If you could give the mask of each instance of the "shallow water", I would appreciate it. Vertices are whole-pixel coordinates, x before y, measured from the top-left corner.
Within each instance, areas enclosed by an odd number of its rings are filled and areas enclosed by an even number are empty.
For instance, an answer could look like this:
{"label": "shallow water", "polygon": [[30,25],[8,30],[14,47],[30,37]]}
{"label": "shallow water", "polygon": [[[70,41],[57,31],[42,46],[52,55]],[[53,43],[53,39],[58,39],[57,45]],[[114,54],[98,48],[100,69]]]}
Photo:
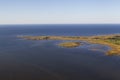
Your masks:
{"label": "shallow water", "polygon": [[[57,44],[61,42],[62,41],[47,40],[49,41],[36,41],[20,39],[15,36],[20,35],[73,35],[77,36],[80,35],[88,35],[86,36],[92,35],[107,34],[111,34],[120,33],[120,25],[16,25],[2,26],[1,24],[0,29],[0,80],[120,80],[120,57],[118,56],[105,56],[104,51],[108,49],[108,47],[101,45],[86,44],[82,46],[75,48],[70,49],[58,47]],[[101,50],[96,51],[89,49],[93,47],[94,49],[94,47],[99,49]]]}

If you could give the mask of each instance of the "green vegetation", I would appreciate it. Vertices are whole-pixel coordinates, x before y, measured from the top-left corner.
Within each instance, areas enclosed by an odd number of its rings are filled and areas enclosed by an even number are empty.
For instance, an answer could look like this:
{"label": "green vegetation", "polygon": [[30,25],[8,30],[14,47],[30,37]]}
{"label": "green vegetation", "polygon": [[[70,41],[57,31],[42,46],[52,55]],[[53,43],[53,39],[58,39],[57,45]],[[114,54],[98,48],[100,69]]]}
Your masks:
{"label": "green vegetation", "polygon": [[112,38],[108,38],[108,41],[117,45],[120,45],[120,36],[113,36]]}
{"label": "green vegetation", "polygon": [[[120,34],[115,34],[113,35],[105,35],[91,36],[22,36],[20,37],[25,39],[32,40],[75,40],[86,41],[90,43],[96,44],[100,44],[109,46],[109,47],[112,49],[105,53],[108,55],[120,55]],[[59,44],[59,46],[68,47],[76,47],[80,45],[79,43],[73,42],[65,42],[67,43],[63,43]]]}
{"label": "green vegetation", "polygon": [[68,48],[72,48],[80,46],[80,42],[63,42],[65,43],[60,43],[59,46]]}

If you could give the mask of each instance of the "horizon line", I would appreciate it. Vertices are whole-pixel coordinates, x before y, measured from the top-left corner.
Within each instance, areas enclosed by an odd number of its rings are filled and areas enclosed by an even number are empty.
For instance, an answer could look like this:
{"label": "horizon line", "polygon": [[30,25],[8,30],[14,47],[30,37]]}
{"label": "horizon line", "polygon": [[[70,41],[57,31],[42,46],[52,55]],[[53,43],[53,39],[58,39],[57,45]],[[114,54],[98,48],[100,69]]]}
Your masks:
{"label": "horizon line", "polygon": [[75,23],[71,24],[72,23],[62,23],[64,24],[60,23],[61,24],[55,23],[57,24],[52,23],[40,24],[35,23],[37,24],[32,23],[34,24],[0,24],[1,25],[97,25],[95,24],[103,25],[107,25],[111,24],[116,25],[120,25],[120,23],[77,23],[79,24]]}

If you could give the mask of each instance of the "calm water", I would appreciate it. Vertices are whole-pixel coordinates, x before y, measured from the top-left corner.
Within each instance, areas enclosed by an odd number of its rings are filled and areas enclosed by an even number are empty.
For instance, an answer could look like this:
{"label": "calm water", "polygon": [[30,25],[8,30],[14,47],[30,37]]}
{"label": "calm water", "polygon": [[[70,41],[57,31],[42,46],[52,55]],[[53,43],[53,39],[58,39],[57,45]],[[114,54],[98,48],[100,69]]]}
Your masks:
{"label": "calm water", "polygon": [[[104,51],[109,47],[101,45],[86,44],[83,46],[77,48],[69,49],[59,47],[56,45],[62,41],[47,40],[49,41],[36,41],[26,40],[20,39],[15,36],[20,35],[60,35],[79,36],[83,36],[83,35],[87,36],[94,35],[113,34],[120,33],[120,25],[10,25],[2,26],[1,24],[0,29],[0,80],[120,80],[120,57],[118,56],[106,56],[104,55]],[[102,50],[99,51],[94,51],[90,50],[91,47],[95,47]]]}

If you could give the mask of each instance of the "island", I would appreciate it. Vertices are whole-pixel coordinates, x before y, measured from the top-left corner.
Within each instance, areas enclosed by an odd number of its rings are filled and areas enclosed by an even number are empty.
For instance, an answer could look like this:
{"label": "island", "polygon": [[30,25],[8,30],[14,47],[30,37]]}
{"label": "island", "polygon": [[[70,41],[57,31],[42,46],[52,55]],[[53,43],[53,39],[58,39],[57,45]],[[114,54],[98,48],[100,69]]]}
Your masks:
{"label": "island", "polygon": [[[70,40],[68,41],[73,40],[71,41],[76,40],[84,41],[94,44],[100,44],[105,45],[111,48],[110,50],[105,53],[108,55],[120,55],[120,34],[111,34],[109,35],[103,35],[89,36],[18,36],[21,38],[29,40]],[[78,42],[68,42],[64,43],[60,43],[59,46],[67,47],[70,48],[79,46],[81,44]]]}
{"label": "island", "polygon": [[64,42],[57,45],[59,45],[59,46],[68,48],[72,48],[80,46],[80,42]]}

